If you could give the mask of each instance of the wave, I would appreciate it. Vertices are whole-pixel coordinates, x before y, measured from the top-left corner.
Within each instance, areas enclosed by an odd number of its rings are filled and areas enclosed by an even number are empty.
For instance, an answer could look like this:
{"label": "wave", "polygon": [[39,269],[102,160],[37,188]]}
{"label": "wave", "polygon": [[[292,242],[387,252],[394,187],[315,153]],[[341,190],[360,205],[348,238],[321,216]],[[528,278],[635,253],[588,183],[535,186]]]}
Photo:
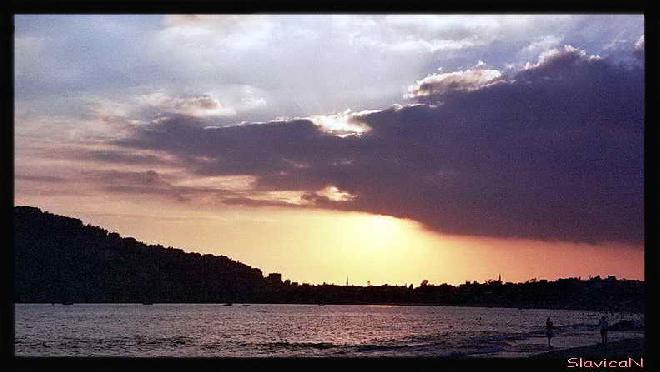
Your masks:
{"label": "wave", "polygon": [[259,344],[260,346],[275,349],[279,348],[290,349],[321,349],[321,350],[333,348],[340,346],[329,342],[296,342],[278,341],[276,342],[271,342]]}

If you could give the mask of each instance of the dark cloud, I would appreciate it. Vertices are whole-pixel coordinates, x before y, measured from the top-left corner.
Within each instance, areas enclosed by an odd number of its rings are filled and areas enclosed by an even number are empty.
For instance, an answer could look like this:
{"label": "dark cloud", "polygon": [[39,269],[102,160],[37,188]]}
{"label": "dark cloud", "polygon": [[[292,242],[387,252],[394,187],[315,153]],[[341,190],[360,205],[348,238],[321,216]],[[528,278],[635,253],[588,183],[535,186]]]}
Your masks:
{"label": "dark cloud", "polygon": [[[303,199],[321,208],[365,211],[418,220],[430,229],[455,234],[587,242],[618,241],[639,243],[643,238],[643,69],[619,66],[569,46],[546,53],[539,61],[495,84],[469,84],[469,89],[451,89],[427,90],[422,104],[387,109],[362,115],[357,119],[372,128],[363,135],[339,137],[323,131],[311,121],[301,120],[219,128],[206,128],[193,118],[180,115],[140,129],[133,136],[114,143],[125,148],[163,151],[177,157],[196,175],[255,175],[257,190],[296,190],[304,193]],[[335,201],[317,192],[330,186],[352,197]],[[265,205],[270,202],[243,196],[225,199],[225,203]]]}
{"label": "dark cloud", "polygon": [[232,195],[231,191],[213,188],[203,187],[179,186],[174,183],[180,179],[169,175],[165,176],[154,170],[150,169],[143,171],[113,170],[102,170],[86,171],[82,172],[79,178],[80,182],[87,182],[96,185],[102,189],[109,192],[123,194],[140,195],[170,199],[178,201],[187,202],[193,201],[198,199],[202,196],[213,196],[219,204],[220,200],[219,196],[227,196]]}
{"label": "dark cloud", "polygon": [[89,182],[98,185],[102,189],[110,192],[149,195],[170,197],[177,200],[184,201],[188,200],[184,195],[183,191],[185,191],[171,185],[171,183],[155,170],[137,171],[103,170],[95,170],[93,171],[83,171],[80,176],[80,181]]}
{"label": "dark cloud", "polygon": [[288,203],[283,201],[273,200],[260,200],[247,197],[230,197],[222,200],[223,203],[229,205],[236,205],[258,207],[306,207],[293,203]]}
{"label": "dark cloud", "polygon": [[87,156],[89,160],[93,160],[102,162],[134,164],[149,164],[153,165],[158,164],[164,164],[165,162],[162,158],[152,154],[140,154],[120,152],[111,150],[103,151],[96,151],[88,150],[86,151],[80,151],[79,155],[83,157]]}
{"label": "dark cloud", "polygon": [[75,159],[79,161],[85,161],[116,164],[123,164],[153,166],[174,166],[179,164],[173,160],[157,154],[147,153],[139,153],[135,151],[126,151],[122,149],[112,149],[96,150],[90,147],[78,147],[70,145],[65,148],[47,148],[39,150],[39,154],[52,159]]}

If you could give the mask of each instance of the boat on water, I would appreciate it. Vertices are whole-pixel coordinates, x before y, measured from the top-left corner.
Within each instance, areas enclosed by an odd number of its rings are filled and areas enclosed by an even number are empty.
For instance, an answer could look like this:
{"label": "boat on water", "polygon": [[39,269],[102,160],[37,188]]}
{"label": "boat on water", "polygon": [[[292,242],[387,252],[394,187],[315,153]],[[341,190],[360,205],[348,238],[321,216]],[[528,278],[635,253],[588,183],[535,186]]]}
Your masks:
{"label": "boat on water", "polygon": [[230,302],[226,303],[225,302],[224,306],[232,306],[232,303]]}

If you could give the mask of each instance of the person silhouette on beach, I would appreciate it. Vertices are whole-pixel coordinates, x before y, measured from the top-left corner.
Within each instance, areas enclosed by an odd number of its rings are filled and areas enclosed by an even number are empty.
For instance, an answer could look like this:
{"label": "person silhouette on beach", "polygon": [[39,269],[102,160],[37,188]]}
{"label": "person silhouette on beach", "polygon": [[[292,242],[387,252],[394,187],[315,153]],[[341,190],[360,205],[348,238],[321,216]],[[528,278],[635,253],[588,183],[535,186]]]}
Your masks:
{"label": "person silhouette on beach", "polygon": [[599,323],[599,327],[601,336],[601,339],[603,346],[607,346],[607,336],[609,325],[608,321],[606,316],[602,316],[600,319]]}
{"label": "person silhouette on beach", "polygon": [[548,339],[548,347],[551,348],[552,348],[551,343],[551,338],[554,336],[553,331],[554,327],[553,323],[550,319],[550,317],[548,317],[546,321],[546,336]]}

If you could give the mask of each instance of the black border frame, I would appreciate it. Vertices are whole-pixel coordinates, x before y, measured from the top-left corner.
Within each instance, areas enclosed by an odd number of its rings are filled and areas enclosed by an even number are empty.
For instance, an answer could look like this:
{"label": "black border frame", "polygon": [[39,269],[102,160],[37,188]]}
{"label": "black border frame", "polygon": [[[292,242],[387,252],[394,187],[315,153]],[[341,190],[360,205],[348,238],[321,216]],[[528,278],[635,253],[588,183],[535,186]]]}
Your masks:
{"label": "black border frame", "polygon": [[658,146],[659,133],[657,127],[660,122],[656,107],[660,104],[658,71],[660,67],[658,31],[660,24],[657,11],[651,5],[654,0],[553,0],[541,2],[514,0],[505,0],[492,4],[477,1],[443,4],[439,0],[434,4],[412,0],[404,1],[384,0],[380,1],[356,0],[342,3],[323,1],[282,0],[273,5],[265,1],[145,0],[11,0],[0,21],[2,49],[8,53],[1,54],[6,63],[0,79],[3,93],[0,132],[0,187],[2,191],[0,195],[0,236],[2,240],[0,263],[2,306],[0,310],[0,355],[3,360],[12,364],[14,370],[36,371],[45,370],[99,370],[104,371],[197,370],[284,371],[295,370],[334,371],[349,368],[441,371],[446,370],[563,370],[567,369],[565,360],[505,359],[354,358],[89,358],[39,358],[14,356],[13,256],[12,249],[14,190],[14,76],[13,63],[14,35],[13,16],[17,14],[69,14],[92,13],[102,14],[227,13],[447,13],[471,14],[541,13],[601,14],[606,13],[645,14],[645,129],[644,133],[645,221],[645,273],[646,291],[645,338],[646,352],[644,358],[645,370],[660,370],[657,353],[660,308],[653,299],[657,292],[660,261],[657,250],[659,225],[654,218],[658,207],[657,193],[659,185],[654,153]]}

